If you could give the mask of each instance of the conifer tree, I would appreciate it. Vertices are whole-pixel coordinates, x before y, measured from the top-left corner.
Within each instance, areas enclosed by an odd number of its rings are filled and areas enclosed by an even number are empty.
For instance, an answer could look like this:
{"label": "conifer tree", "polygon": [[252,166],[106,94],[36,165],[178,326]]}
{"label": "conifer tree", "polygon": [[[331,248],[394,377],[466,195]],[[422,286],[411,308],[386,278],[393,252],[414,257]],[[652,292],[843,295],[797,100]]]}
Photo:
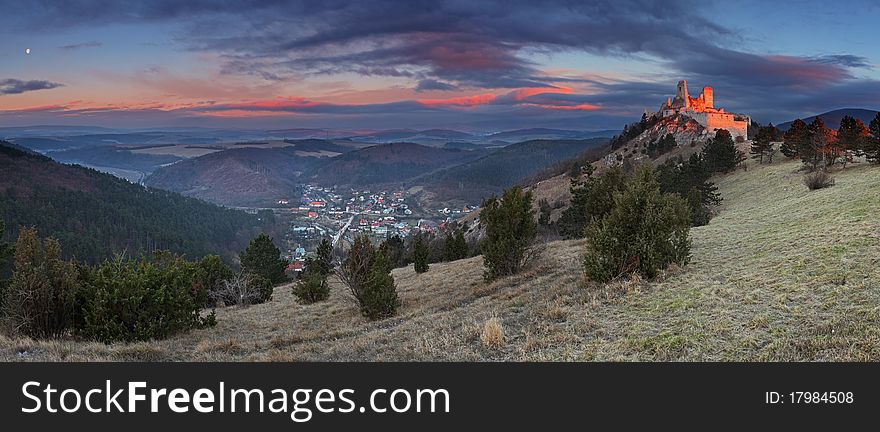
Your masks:
{"label": "conifer tree", "polygon": [[56,239],[48,238],[43,241],[38,237],[36,229],[21,229],[15,248],[14,268],[12,278],[8,287],[2,311],[3,325],[14,333],[37,339],[57,338],[66,335],[72,323],[75,312],[75,300],[80,284],[76,267],[74,263],[62,260],[61,246]]}
{"label": "conifer tree", "polygon": [[702,155],[707,169],[712,173],[726,173],[732,171],[736,167],[740,160],[734,141],[728,131],[724,129],[719,129],[716,133],[715,137],[709,140],[702,150]]}
{"label": "conifer tree", "polygon": [[580,238],[584,237],[584,231],[592,219],[601,219],[609,212],[613,204],[613,195],[625,187],[626,177],[621,167],[613,167],[605,173],[598,176],[594,175],[591,167],[585,180],[572,180],[570,189],[572,196],[569,208],[565,209],[557,223],[560,234],[566,238]]}
{"label": "conifer tree", "polygon": [[393,235],[382,242],[379,248],[381,252],[385,254],[389,259],[393,268],[402,267],[407,264],[406,255],[406,245],[402,238],[398,235]]}
{"label": "conifer tree", "polygon": [[676,195],[662,193],[653,170],[644,166],[637,171],[636,175],[624,191],[615,195],[615,204],[610,214],[603,220],[593,220],[587,231],[588,242],[584,262],[585,273],[591,279],[598,282],[605,282],[630,273],[637,272],[650,279],[673,262],[682,265],[688,263],[690,251],[688,207],[684,199]]}
{"label": "conifer tree", "polygon": [[459,228],[460,229],[454,229],[447,234],[444,246],[444,259],[447,261],[455,261],[461,259],[466,258],[468,254],[468,248],[466,240],[464,236],[463,230]]}
{"label": "conifer tree", "polygon": [[810,124],[807,129],[807,138],[799,149],[799,152],[802,162],[806,165],[813,171],[819,168],[820,164],[824,163],[823,169],[833,163],[836,157],[833,150],[830,148],[831,142],[830,131],[825,125],[821,117],[817,116]]}
{"label": "conifer tree", "polygon": [[429,270],[428,259],[430,251],[429,252],[428,246],[420,233],[415,238],[413,248],[413,253],[414,269],[416,273],[424,273]]}
{"label": "conifer tree", "polygon": [[5,222],[0,219],[0,311],[2,311],[8,281],[3,278],[8,258],[13,255],[14,249],[10,244],[3,241],[5,233]]}
{"label": "conifer tree", "polygon": [[752,144],[750,153],[752,154],[754,159],[758,159],[760,164],[762,164],[766,156],[771,164],[774,151],[772,143],[777,140],[778,131],[771,123],[766,126],[758,126],[756,134]]}
{"label": "conifer tree", "polygon": [[311,258],[306,259],[305,265],[302,274],[292,288],[292,292],[299,300],[302,304],[309,304],[325,300],[329,297],[330,291],[327,279],[327,274],[323,273],[323,266],[319,259]]}
{"label": "conifer tree", "polygon": [[281,257],[281,251],[274,243],[271,237],[261,233],[252,240],[246,249],[239,254],[241,262],[242,271],[264,277],[273,284],[277,284],[285,281],[286,277],[284,271],[287,265],[287,261]]}
{"label": "conifer tree", "polygon": [[371,319],[379,319],[392,315],[400,305],[391,271],[391,263],[384,251],[374,249],[368,237],[362,235],[356,237],[353,245],[349,250],[348,255],[339,268],[337,275],[348,288],[359,304],[362,314]]}
{"label": "conifer tree", "polygon": [[680,157],[672,159],[657,167],[656,172],[662,193],[674,193],[687,200],[690,211],[691,226],[707,225],[712,215],[711,207],[719,205],[722,199],[717,192],[717,187],[709,180],[711,173],[707,170],[700,154],[692,154],[687,161]]}
{"label": "conifer tree", "polygon": [[525,192],[517,185],[504,191],[500,199],[494,196],[483,202],[480,218],[480,224],[485,230],[485,235],[480,244],[480,248],[483,255],[485,268],[484,277],[485,281],[491,281],[499,277],[515,274],[522,268],[529,256],[529,250],[537,234],[537,224],[534,219],[534,213],[532,209],[532,197],[531,192]]}
{"label": "conifer tree", "polygon": [[808,126],[802,119],[796,119],[790,126],[783,136],[783,143],[780,148],[781,153],[788,158],[800,158],[799,151],[806,143],[808,139]]}
{"label": "conifer tree", "polygon": [[325,300],[329,298],[330,290],[327,279],[332,270],[332,246],[329,240],[324,238],[316,249],[316,257],[306,259],[305,265],[300,278],[292,287],[292,292],[303,304],[309,304]]}
{"label": "conifer tree", "polygon": [[865,154],[865,152],[870,134],[868,129],[861,120],[849,116],[845,116],[841,119],[837,134],[837,139],[839,147],[844,151],[843,167],[845,168],[847,162],[851,162],[851,157]]}
{"label": "conifer tree", "polygon": [[539,206],[539,216],[538,221],[539,225],[544,226],[549,226],[552,212],[552,208],[546,199],[541,199],[538,204]]}
{"label": "conifer tree", "polygon": [[872,163],[880,164],[880,113],[879,111],[873,120],[869,124],[869,131],[870,135],[866,140],[864,152],[867,160]]}
{"label": "conifer tree", "polygon": [[384,253],[378,252],[375,256],[367,277],[363,293],[363,301],[361,305],[361,310],[363,315],[373,320],[385,318],[393,315],[399,306],[400,302],[396,290],[394,279],[390,273],[391,269],[390,261]]}
{"label": "conifer tree", "polygon": [[333,248],[331,242],[325,238],[319,244],[316,250],[315,266],[317,272],[325,277],[331,273],[333,268],[332,257]]}

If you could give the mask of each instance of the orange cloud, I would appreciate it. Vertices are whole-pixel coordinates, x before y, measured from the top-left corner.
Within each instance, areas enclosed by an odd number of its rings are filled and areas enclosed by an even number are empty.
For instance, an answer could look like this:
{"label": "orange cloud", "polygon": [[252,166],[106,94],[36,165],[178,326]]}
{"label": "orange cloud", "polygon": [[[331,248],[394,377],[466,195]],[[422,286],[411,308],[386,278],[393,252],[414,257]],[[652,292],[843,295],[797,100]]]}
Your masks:
{"label": "orange cloud", "polygon": [[571,94],[573,90],[568,87],[543,87],[541,88],[525,88],[513,91],[511,93],[514,99],[520,101],[532,96],[539,94],[549,93],[566,94]]}

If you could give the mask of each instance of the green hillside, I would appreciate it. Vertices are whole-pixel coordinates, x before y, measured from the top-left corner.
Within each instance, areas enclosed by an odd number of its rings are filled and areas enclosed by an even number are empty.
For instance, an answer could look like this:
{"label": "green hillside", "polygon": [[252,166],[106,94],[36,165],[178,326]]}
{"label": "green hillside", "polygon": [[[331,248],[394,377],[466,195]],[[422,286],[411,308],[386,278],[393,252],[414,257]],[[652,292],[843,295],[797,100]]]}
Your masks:
{"label": "green hillside", "polygon": [[[413,360],[736,360],[811,361],[880,360],[880,217],[880,168],[861,164],[835,173],[836,186],[811,192],[802,184],[797,163],[756,166],[716,179],[725,203],[709,225],[693,229],[692,262],[684,269],[672,269],[651,283],[636,279],[599,286],[583,279],[580,263],[585,240],[551,242],[536,254],[537,258],[522,274],[484,284],[480,257],[432,265],[427,273],[417,275],[411,267],[393,270],[402,304],[397,317],[372,323],[361,316],[341,284],[331,280],[331,298],[325,303],[298,305],[287,288],[277,288],[272,302],[245,308],[218,309],[218,327],[182,334],[164,342],[123,345],[12,341],[0,345],[14,347],[0,353],[0,358],[19,359],[20,350],[36,353],[32,358],[54,360]],[[480,341],[483,324],[494,316],[500,321],[504,337],[501,348],[487,348]]]}
{"label": "green hillside", "polygon": [[6,222],[9,240],[14,239],[19,226],[36,226],[41,235],[59,238],[66,254],[88,262],[96,262],[120,253],[137,255],[159,249],[166,249],[192,257],[218,253],[231,262],[255,232],[263,228],[258,216],[226,209],[170,192],[145,188],[110,175],[78,166],[59,164],[46,157],[26,152],[5,145],[0,141],[0,210],[0,218]]}

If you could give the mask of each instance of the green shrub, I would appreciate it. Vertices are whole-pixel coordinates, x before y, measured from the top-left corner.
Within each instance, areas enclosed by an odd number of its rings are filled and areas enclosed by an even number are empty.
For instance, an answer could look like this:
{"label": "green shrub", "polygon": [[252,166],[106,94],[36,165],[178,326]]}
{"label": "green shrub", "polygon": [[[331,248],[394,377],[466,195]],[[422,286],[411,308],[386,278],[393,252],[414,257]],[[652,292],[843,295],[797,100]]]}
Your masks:
{"label": "green shrub", "polygon": [[712,174],[707,168],[702,155],[698,154],[693,154],[686,160],[680,156],[668,160],[655,169],[662,193],[675,193],[687,200],[690,210],[691,226],[700,226],[708,224],[712,216],[712,208],[721,203],[722,199],[715,185],[708,180]]}
{"label": "green shrub", "polygon": [[75,333],[81,338],[100,341],[107,343],[115,341],[140,341],[165,338],[177,332],[214,325],[216,321],[213,312],[205,317],[200,315],[199,287],[195,275],[195,264],[187,262],[179,257],[164,258],[155,262],[144,260],[125,260],[120,257],[83,272],[82,276],[85,280],[80,297],[81,316],[75,324]]}
{"label": "green shrub", "polygon": [[392,315],[399,304],[393,277],[390,273],[391,267],[389,258],[381,251],[377,252],[373,247],[368,237],[362,235],[356,237],[347,257],[343,262],[338,273],[339,277],[348,288],[358,303],[362,314],[372,319],[378,319]]}
{"label": "green shrub", "polygon": [[197,264],[195,268],[196,294],[197,301],[205,307],[213,306],[216,302],[212,301],[213,293],[222,287],[223,282],[232,278],[235,274],[230,267],[223,263],[220,257],[216,255],[210,255],[202,258]]}
{"label": "green shrub", "polygon": [[271,301],[274,289],[272,281],[260,275],[256,275],[251,275],[251,279],[249,285],[249,291],[254,293],[247,304],[259,304]]}
{"label": "green shrub", "polygon": [[603,175],[594,175],[592,167],[588,166],[586,179],[582,181],[578,179],[572,179],[570,189],[572,196],[569,208],[564,210],[558,222],[560,234],[569,239],[582,238],[585,230],[591,220],[604,218],[610,211],[612,207],[614,194],[622,189],[626,183],[626,176],[619,167],[612,168]]}
{"label": "green shrub", "polygon": [[689,259],[690,241],[688,237],[690,225],[687,201],[677,195],[661,193],[653,169],[643,168],[637,172],[635,179],[629,183],[624,191],[615,195],[613,209],[605,219],[593,222],[587,230],[588,243],[584,261],[585,272],[588,278],[598,282],[605,282],[636,271],[646,278],[654,278],[660,269],[664,269],[671,263],[686,264]]}
{"label": "green shrub", "polygon": [[9,281],[4,279],[6,268],[8,258],[14,254],[14,247],[11,245],[3,241],[5,233],[5,222],[0,219],[0,313],[2,309],[6,295],[6,291]]}
{"label": "green shrub", "polygon": [[399,302],[393,277],[390,273],[391,269],[390,262],[386,256],[381,253],[377,253],[371,266],[369,274],[364,287],[362,298],[361,311],[364,316],[374,320],[388,317],[393,315],[399,305]]}
{"label": "green shrub", "polygon": [[429,270],[428,257],[430,252],[422,234],[416,235],[413,247],[413,255],[414,269],[416,273],[424,273]]}
{"label": "green shrub", "polygon": [[834,185],[834,179],[827,171],[821,170],[816,171],[812,172],[805,175],[803,180],[805,185],[807,186],[809,190],[814,190],[826,188]]}
{"label": "green shrub", "polygon": [[299,300],[302,304],[308,304],[323,301],[329,298],[330,290],[327,280],[327,274],[321,272],[319,260],[314,260],[310,258],[306,260],[305,268],[301,277],[292,287],[292,292]]}
{"label": "green shrub", "polygon": [[537,226],[532,208],[532,197],[531,192],[524,192],[520,187],[516,186],[506,190],[500,199],[494,196],[483,202],[480,218],[480,224],[485,230],[485,234],[480,243],[485,265],[484,280],[490,281],[502,276],[515,274],[522,268],[529,256],[529,249],[537,235]]}
{"label": "green shrub", "polygon": [[35,339],[56,338],[67,334],[74,318],[76,295],[79,289],[76,264],[61,260],[61,247],[57,240],[50,238],[40,241],[35,228],[21,230],[15,247],[14,264],[12,278],[6,290],[2,313],[4,327],[11,333],[30,337]]}
{"label": "green shrub", "polygon": [[381,252],[386,254],[394,268],[403,267],[407,265],[406,252],[406,246],[404,240],[398,235],[393,235],[382,242],[379,248]]}
{"label": "green shrub", "polygon": [[458,228],[451,231],[447,234],[444,244],[444,261],[454,261],[468,257],[468,245],[462,229]]}
{"label": "green shrub", "polygon": [[267,279],[273,284],[278,284],[288,280],[284,272],[288,262],[281,257],[281,251],[275,245],[271,237],[265,234],[260,234],[252,240],[246,249],[239,254],[243,272],[262,276]]}

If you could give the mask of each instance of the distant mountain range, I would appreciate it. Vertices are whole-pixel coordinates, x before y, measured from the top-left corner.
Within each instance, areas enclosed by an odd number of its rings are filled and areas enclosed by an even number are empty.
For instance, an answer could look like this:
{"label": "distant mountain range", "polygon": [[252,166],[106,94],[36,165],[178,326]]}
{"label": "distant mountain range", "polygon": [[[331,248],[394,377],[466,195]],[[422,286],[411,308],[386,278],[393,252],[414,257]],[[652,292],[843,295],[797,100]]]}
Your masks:
{"label": "distant mountain range", "polygon": [[157,169],[146,179],[145,184],[229,206],[270,206],[278,199],[294,197],[299,185],[306,183],[344,188],[410,188],[419,185],[426,199],[437,202],[477,203],[487,195],[498,192],[522,179],[533,175],[550,166],[608,141],[605,137],[585,140],[533,140],[497,148],[480,146],[470,149],[444,147],[440,148],[405,142],[381,144],[360,148],[344,145],[349,141],[297,140],[287,141],[291,146],[266,148],[252,147],[233,148],[177,162]]}
{"label": "distant mountain range", "polygon": [[[808,123],[812,122],[817,117],[821,117],[827,127],[835,129],[839,128],[840,120],[845,116],[850,116],[862,120],[867,126],[870,121],[876,117],[878,111],[874,110],[853,108],[846,108],[844,109],[839,109],[803,118],[801,119]],[[787,130],[793,121],[794,120],[782,123],[776,126],[781,130]]]}

